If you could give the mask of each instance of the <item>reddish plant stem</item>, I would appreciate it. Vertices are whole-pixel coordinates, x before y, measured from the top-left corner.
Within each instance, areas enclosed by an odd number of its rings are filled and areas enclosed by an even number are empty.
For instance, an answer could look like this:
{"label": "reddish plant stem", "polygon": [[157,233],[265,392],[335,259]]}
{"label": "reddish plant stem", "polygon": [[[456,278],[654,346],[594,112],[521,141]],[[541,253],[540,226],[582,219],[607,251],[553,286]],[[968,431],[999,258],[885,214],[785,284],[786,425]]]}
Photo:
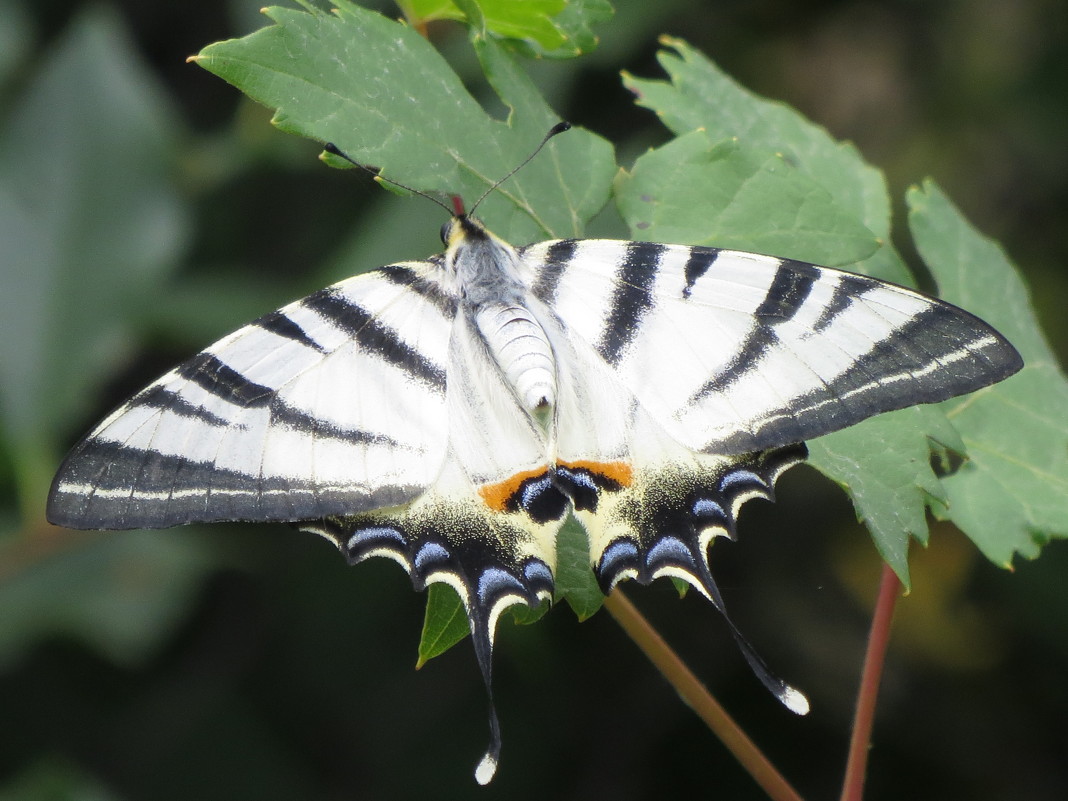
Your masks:
{"label": "reddish plant stem", "polygon": [[605,599],[605,608],[681,696],[742,765],[773,801],[802,801],[801,796],[794,790],[669,646],[659,634],[617,588]]}
{"label": "reddish plant stem", "polygon": [[879,591],[870,631],[856,707],[842,792],[840,801],[858,801],[862,799],[877,698],[888,644],[894,608],[901,589],[901,583],[892,569],[883,563]]}

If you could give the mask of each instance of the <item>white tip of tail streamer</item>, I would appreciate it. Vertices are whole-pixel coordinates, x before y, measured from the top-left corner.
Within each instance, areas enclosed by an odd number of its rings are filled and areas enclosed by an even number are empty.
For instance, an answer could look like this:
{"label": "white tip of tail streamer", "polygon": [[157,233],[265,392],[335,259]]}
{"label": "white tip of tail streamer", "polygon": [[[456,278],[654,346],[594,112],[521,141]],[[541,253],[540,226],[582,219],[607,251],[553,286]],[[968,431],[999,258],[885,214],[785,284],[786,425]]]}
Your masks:
{"label": "white tip of tail streamer", "polygon": [[497,767],[497,759],[492,755],[488,753],[482,758],[475,771],[475,779],[479,785],[487,785],[494,777]]}
{"label": "white tip of tail streamer", "polygon": [[807,697],[799,691],[787,685],[783,689],[779,697],[780,701],[789,709],[793,712],[799,715],[806,715],[810,710],[810,706]]}

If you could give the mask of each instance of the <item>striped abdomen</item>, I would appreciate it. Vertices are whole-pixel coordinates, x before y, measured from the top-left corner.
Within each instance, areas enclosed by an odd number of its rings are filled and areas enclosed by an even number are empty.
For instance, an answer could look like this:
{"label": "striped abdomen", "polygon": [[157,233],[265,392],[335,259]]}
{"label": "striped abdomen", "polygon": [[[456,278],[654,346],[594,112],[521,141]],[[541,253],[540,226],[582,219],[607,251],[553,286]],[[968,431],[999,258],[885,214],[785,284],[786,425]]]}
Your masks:
{"label": "striped abdomen", "polygon": [[475,314],[476,325],[483,336],[492,356],[509,385],[515,392],[523,409],[536,420],[546,422],[556,402],[556,371],[552,350],[544,331],[527,309],[513,304],[492,304],[481,307]]}

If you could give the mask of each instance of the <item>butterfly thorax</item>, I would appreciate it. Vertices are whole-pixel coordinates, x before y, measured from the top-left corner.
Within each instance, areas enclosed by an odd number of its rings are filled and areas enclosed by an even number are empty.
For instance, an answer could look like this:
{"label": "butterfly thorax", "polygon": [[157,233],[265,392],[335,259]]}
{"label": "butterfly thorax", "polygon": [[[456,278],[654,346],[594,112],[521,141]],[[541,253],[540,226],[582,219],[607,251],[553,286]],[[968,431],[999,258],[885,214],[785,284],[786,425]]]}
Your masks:
{"label": "butterfly thorax", "polygon": [[468,217],[460,216],[452,219],[442,231],[446,245],[445,266],[456,282],[462,312],[481,336],[494,362],[524,409],[541,428],[547,429],[552,419],[556,398],[556,367],[552,349],[545,331],[530,308],[530,293],[519,277],[517,267],[520,258],[514,248]]}

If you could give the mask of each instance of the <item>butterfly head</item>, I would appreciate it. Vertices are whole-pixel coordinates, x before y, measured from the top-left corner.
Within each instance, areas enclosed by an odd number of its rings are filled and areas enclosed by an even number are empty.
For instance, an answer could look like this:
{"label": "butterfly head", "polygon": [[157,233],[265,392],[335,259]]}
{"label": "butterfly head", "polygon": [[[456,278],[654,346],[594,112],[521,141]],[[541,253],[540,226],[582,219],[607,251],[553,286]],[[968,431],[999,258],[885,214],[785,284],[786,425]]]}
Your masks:
{"label": "butterfly head", "polygon": [[442,226],[441,235],[445,248],[445,269],[454,278],[463,297],[469,302],[476,305],[497,301],[512,301],[522,292],[517,272],[518,255],[512,246],[492,233],[479,221],[464,214],[457,214]]}

